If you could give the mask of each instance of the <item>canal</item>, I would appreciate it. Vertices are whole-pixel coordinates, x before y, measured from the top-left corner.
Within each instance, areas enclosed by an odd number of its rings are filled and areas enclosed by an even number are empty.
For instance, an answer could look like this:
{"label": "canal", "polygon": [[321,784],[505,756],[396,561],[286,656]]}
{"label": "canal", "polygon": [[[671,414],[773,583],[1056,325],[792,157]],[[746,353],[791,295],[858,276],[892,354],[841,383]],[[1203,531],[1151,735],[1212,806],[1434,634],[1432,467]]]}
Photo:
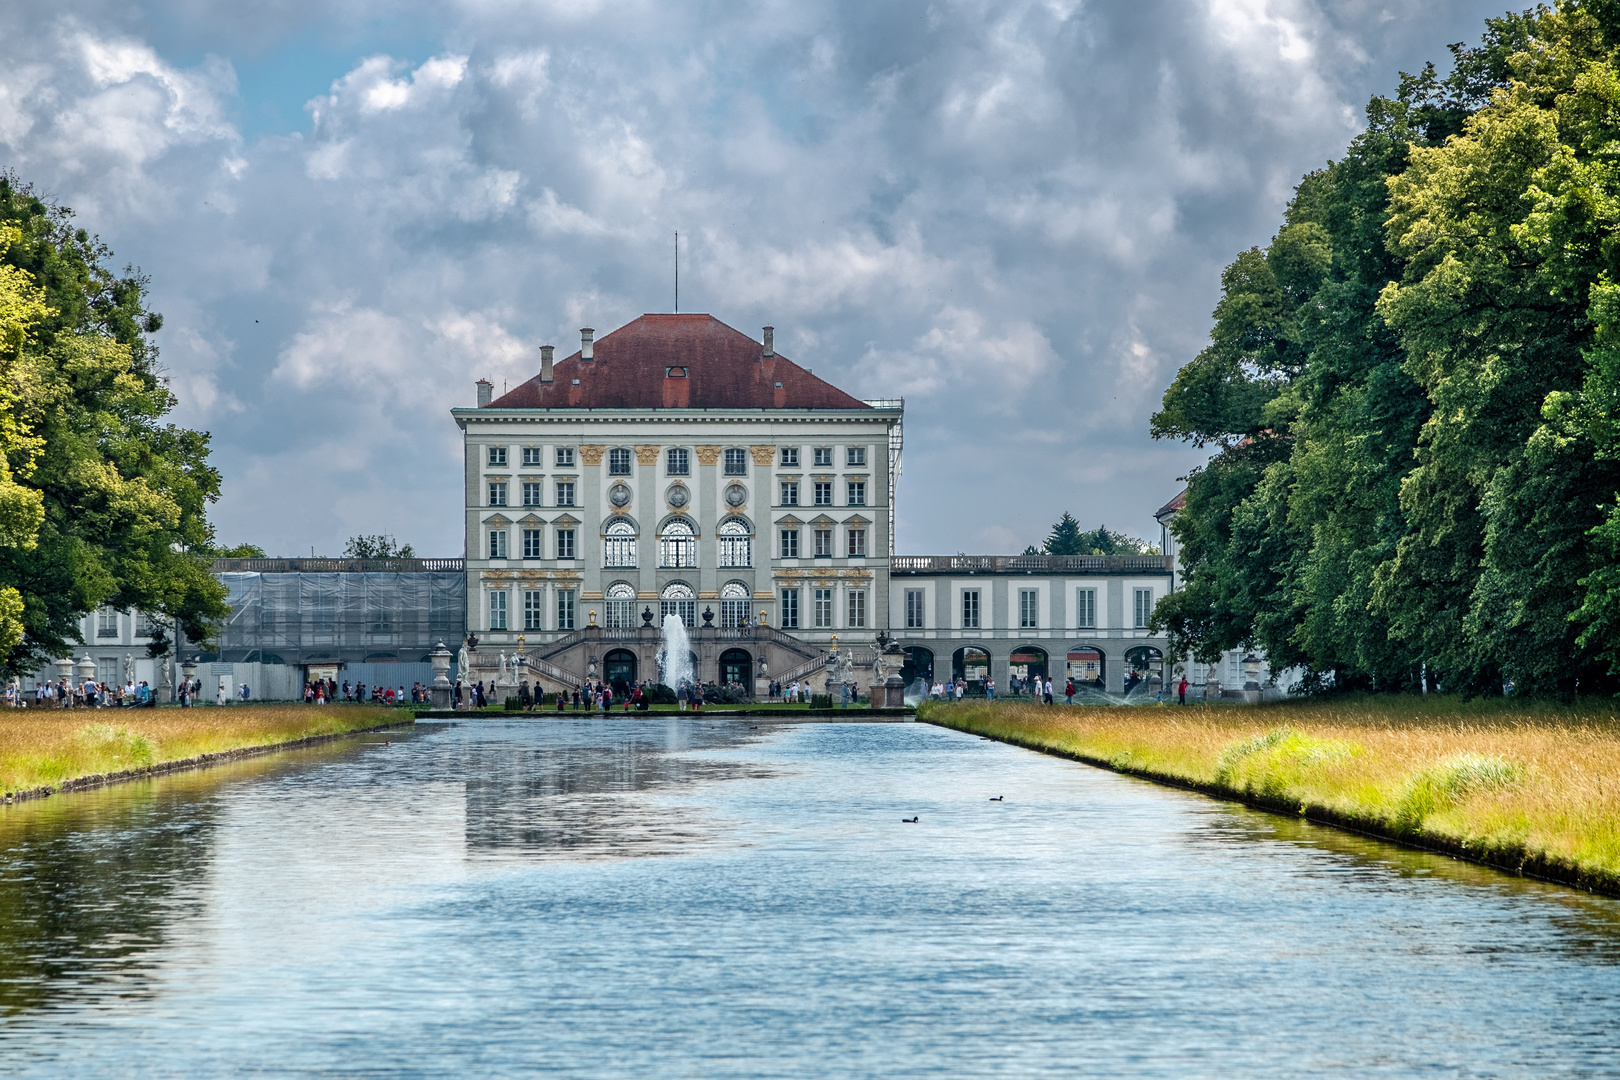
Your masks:
{"label": "canal", "polygon": [[270,1075],[861,1076],[1620,1075],[1620,903],[1249,810],[946,730],[915,724],[770,724],[635,718],[594,722],[546,717],[449,724],[0,810],[0,1068],[21,1075]]}

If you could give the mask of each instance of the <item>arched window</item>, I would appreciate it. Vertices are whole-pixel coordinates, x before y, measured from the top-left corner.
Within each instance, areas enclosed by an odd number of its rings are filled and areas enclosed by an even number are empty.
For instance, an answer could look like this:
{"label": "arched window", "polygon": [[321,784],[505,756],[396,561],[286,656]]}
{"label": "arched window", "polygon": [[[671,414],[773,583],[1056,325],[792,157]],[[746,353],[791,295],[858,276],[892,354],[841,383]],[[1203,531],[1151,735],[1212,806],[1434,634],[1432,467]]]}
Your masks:
{"label": "arched window", "polygon": [[680,617],[688,628],[694,627],[696,620],[696,596],[691,586],[683,582],[672,582],[665,587],[661,594],[661,617],[674,614]]}
{"label": "arched window", "polygon": [[660,539],[660,566],[667,568],[696,568],[698,564],[696,539],[694,531],[689,523],[679,520],[669,522],[665,527]]}
{"label": "arched window", "polygon": [[748,525],[739,519],[733,518],[719,525],[719,566],[724,567],[750,567],[752,563],[752,539]]}
{"label": "arched window", "polygon": [[609,628],[631,628],[636,625],[635,604],[637,591],[629,583],[617,582],[610,586],[605,592],[605,626]]}
{"label": "arched window", "polygon": [[629,523],[621,520],[611,523],[606,529],[604,539],[604,555],[603,566],[609,568],[633,568],[637,566],[636,529]]}
{"label": "arched window", "polygon": [[747,584],[737,581],[724,583],[720,591],[721,607],[721,624],[723,628],[740,628],[748,625],[751,594]]}

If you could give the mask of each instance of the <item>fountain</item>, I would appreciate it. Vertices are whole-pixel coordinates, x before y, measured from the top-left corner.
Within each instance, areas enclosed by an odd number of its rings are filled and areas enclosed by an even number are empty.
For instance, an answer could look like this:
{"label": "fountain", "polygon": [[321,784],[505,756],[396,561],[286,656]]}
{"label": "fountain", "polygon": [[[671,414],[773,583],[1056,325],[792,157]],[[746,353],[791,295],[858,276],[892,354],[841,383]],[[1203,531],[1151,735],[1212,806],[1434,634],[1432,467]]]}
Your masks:
{"label": "fountain", "polygon": [[670,613],[665,615],[662,626],[661,643],[655,659],[660,671],[660,678],[665,685],[677,690],[683,683],[691,687],[696,681],[691,657],[690,638],[681,615]]}

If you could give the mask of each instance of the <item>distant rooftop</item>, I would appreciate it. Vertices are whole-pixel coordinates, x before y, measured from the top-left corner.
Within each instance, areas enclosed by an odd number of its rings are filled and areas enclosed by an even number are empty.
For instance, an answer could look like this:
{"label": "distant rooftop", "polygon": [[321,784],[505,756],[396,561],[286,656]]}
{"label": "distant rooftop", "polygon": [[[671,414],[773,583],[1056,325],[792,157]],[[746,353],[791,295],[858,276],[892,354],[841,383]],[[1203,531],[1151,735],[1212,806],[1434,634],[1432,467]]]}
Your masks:
{"label": "distant rooftop", "polygon": [[583,360],[580,350],[555,363],[549,384],[539,374],[483,407],[498,409],[626,408],[645,409],[866,409],[871,407],[773,351],[769,356],[761,343],[707,314],[646,314],[593,342],[593,359]]}

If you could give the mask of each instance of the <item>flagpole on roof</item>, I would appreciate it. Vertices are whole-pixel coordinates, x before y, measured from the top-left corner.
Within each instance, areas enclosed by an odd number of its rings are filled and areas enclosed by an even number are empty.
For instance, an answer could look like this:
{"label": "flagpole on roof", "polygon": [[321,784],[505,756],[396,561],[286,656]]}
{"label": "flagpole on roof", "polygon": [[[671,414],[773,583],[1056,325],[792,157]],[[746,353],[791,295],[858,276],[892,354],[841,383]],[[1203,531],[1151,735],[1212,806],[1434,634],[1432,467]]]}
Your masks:
{"label": "flagpole on roof", "polygon": [[679,308],[679,235],[677,230],[674,235],[675,237],[675,246],[674,251],[675,255],[674,266],[674,312],[678,314]]}

